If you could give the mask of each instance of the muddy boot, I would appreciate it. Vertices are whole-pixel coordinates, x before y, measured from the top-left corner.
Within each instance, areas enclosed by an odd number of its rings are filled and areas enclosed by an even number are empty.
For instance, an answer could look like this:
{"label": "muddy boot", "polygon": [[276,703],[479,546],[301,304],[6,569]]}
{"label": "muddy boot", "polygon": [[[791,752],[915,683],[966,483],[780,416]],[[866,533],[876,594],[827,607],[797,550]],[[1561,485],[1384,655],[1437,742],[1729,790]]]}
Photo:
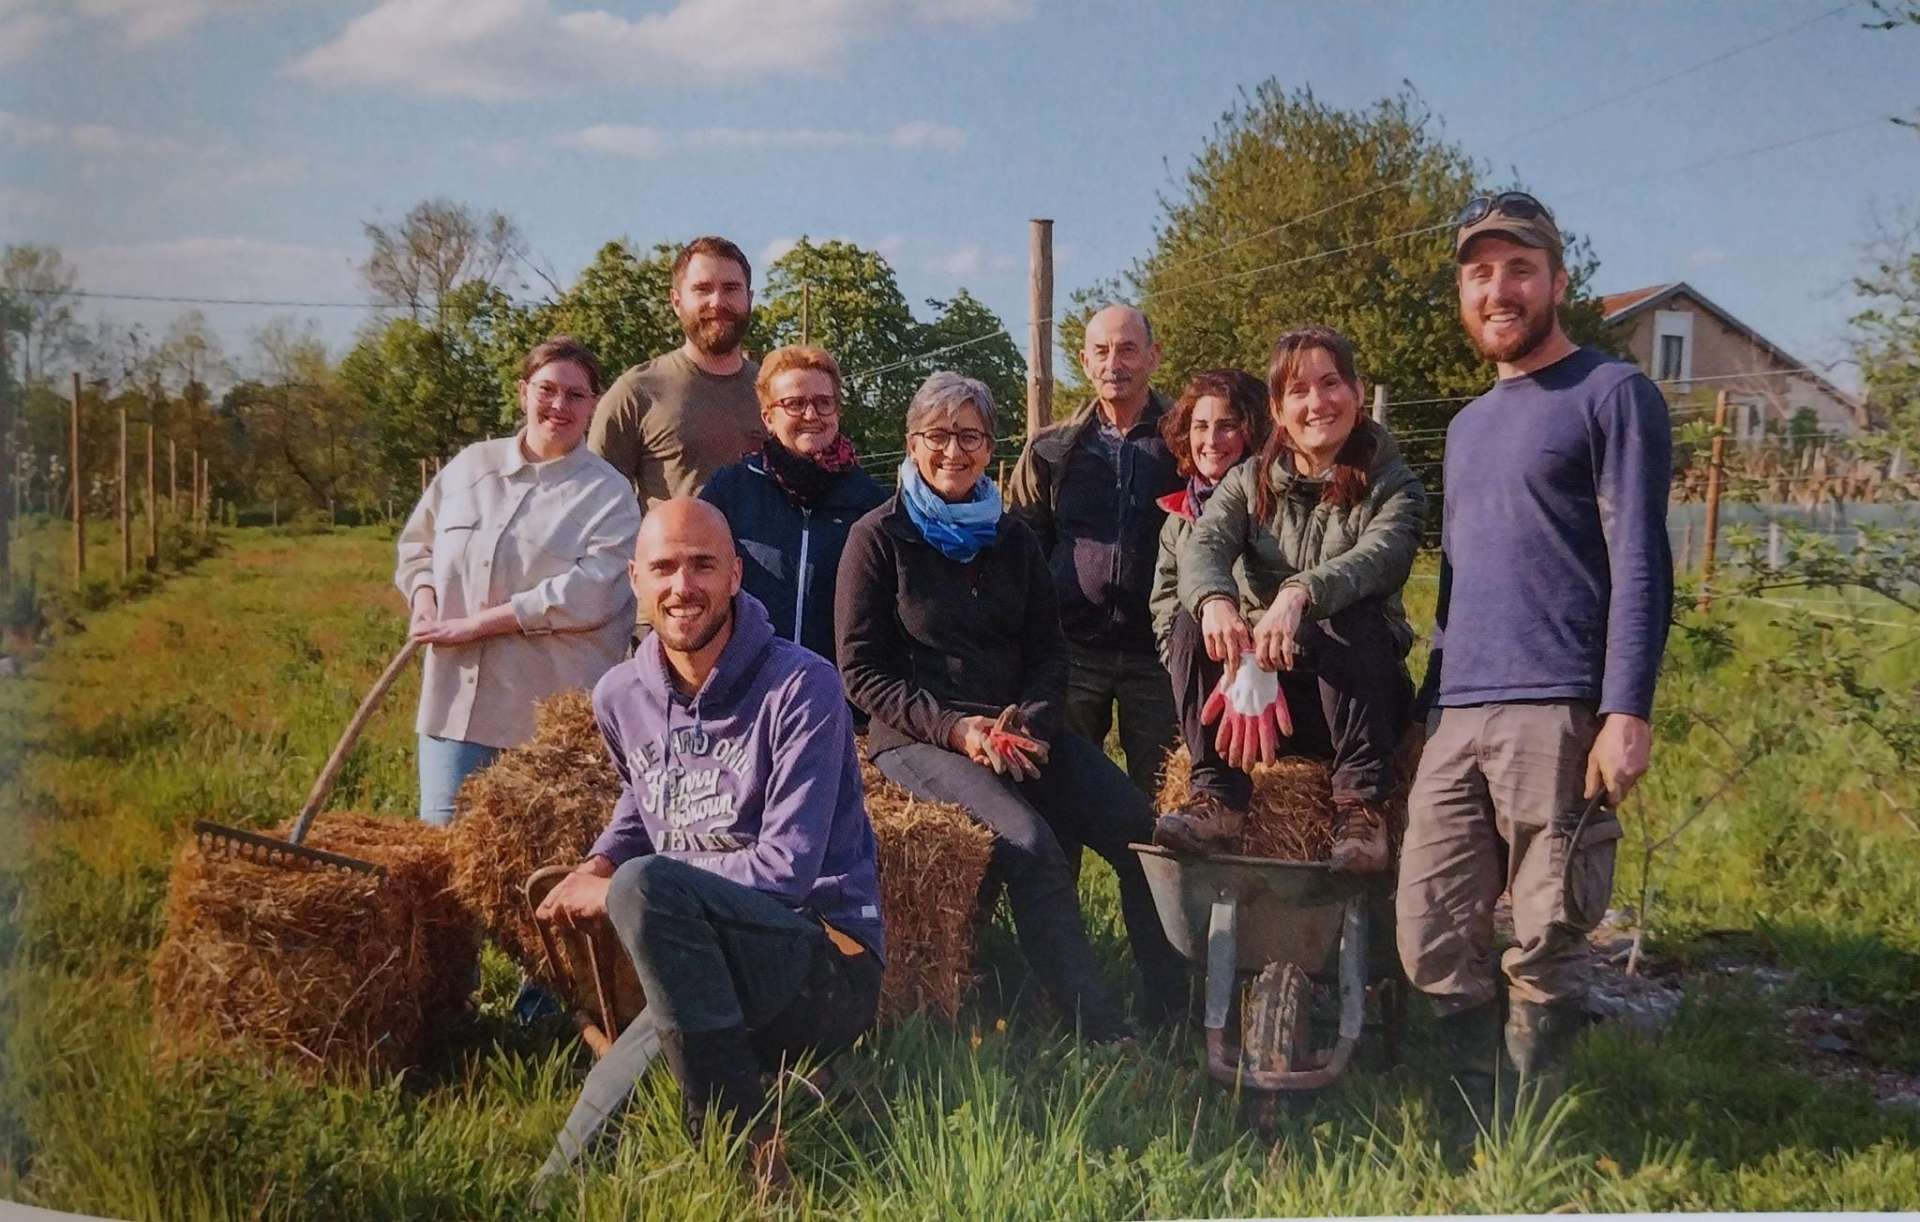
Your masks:
{"label": "muddy boot", "polygon": [[1583,1016],[1577,1008],[1512,1000],[1504,1033],[1506,1054],[1513,1073],[1518,1104],[1537,1108],[1540,1115],[1566,1092],[1571,1048],[1583,1024]]}
{"label": "muddy boot", "polygon": [[1470,1159],[1480,1133],[1498,1131],[1496,1076],[1499,1063],[1500,1017],[1497,1002],[1487,1002],[1437,1020],[1444,1069],[1449,1075],[1441,1089],[1442,1109],[1456,1117],[1449,1141],[1450,1153],[1463,1161]]}
{"label": "muddy boot", "polygon": [[1390,855],[1386,817],[1381,805],[1344,797],[1336,799],[1334,839],[1329,861],[1335,871],[1354,873],[1376,873],[1387,869]]}
{"label": "muddy boot", "polygon": [[1162,815],[1156,820],[1153,838],[1155,844],[1178,853],[1193,855],[1231,854],[1239,852],[1245,816],[1243,812],[1231,809],[1215,799],[1202,797],[1181,808]]}

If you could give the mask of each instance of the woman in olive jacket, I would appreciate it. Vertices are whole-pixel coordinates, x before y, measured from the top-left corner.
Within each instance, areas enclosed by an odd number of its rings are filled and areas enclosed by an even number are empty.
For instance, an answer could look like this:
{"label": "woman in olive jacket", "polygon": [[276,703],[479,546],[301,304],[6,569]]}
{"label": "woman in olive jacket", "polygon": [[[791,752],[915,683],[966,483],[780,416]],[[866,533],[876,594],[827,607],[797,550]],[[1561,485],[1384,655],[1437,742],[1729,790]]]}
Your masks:
{"label": "woman in olive jacket", "polygon": [[[1307,326],[1278,340],[1269,364],[1268,389],[1275,430],[1260,455],[1225,476],[1188,534],[1178,558],[1178,601],[1198,622],[1207,665],[1192,666],[1193,682],[1203,693],[1247,664],[1277,674],[1279,693],[1292,713],[1293,734],[1277,744],[1279,753],[1325,759],[1331,764],[1336,816],[1333,867],[1359,873],[1388,867],[1387,799],[1395,784],[1392,756],[1407,723],[1413,692],[1404,661],[1413,637],[1400,597],[1423,532],[1427,495],[1385,429],[1361,415],[1362,389],[1351,343],[1331,328]],[[1236,845],[1246,803],[1202,793],[1190,808],[1163,816],[1155,832],[1158,842],[1183,851],[1220,851]],[[1242,738],[1228,757],[1242,771],[1270,756]]]}
{"label": "woman in olive jacket", "polygon": [[[1121,910],[1143,982],[1141,1015],[1158,1022],[1184,1014],[1187,978],[1184,963],[1166,940],[1138,859],[1127,846],[1152,836],[1153,812],[1146,798],[1099,748],[1064,728],[1068,654],[1047,562],[1031,529],[1003,512],[998,488],[984,475],[992,449],[993,403],[984,383],[942,371],[923,383],[906,412],[908,456],[900,468],[901,491],[854,524],[839,566],[836,602],[838,659],[851,702],[869,715],[868,754],[881,773],[919,796],[958,804],[994,833],[992,875],[1005,883],[1021,948],[1050,997],[1090,1041],[1126,1038],[1130,1025],[1100,982],[1060,836],[1069,836],[1109,861],[1118,876]],[[1008,727],[1022,735],[1032,749],[1006,750]]]}

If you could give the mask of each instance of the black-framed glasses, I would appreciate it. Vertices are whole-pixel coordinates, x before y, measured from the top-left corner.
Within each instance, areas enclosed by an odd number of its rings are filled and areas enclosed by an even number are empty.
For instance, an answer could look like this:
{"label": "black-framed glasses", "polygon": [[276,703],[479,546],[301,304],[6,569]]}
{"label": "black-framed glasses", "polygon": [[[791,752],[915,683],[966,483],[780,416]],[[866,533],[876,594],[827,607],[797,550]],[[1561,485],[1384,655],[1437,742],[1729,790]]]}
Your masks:
{"label": "black-framed glasses", "polygon": [[963,453],[976,453],[991,441],[991,435],[983,430],[973,429],[950,430],[944,429],[933,429],[916,432],[910,435],[921,439],[934,451],[944,451],[950,443],[957,441]]}
{"label": "black-framed glasses", "polygon": [[810,408],[820,419],[837,415],[840,406],[836,397],[829,395],[817,395],[815,396],[794,396],[775,400],[773,406],[796,418],[802,417]]}
{"label": "black-framed glasses", "polygon": [[1533,220],[1544,217],[1551,223],[1554,216],[1547,207],[1527,192],[1511,191],[1490,195],[1481,195],[1468,200],[1453,220],[1456,230],[1478,223],[1493,213],[1515,220]]}

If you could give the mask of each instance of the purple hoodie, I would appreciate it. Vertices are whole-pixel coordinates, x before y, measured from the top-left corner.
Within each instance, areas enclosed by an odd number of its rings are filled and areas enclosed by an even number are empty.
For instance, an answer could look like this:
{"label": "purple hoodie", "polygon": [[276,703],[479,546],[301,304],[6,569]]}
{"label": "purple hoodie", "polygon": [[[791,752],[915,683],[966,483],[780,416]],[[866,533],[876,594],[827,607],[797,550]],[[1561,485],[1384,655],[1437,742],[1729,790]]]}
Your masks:
{"label": "purple hoodie", "polygon": [[743,590],[734,600],[732,635],[701,690],[689,699],[675,692],[658,635],[650,635],[633,658],[607,671],[593,690],[593,709],[623,787],[610,823],[591,849],[616,864],[657,851],[760,891],[857,939],[876,955],[885,955],[874,842],[867,815],[846,694],[835,668],[816,653],[774,635],[766,607]]}

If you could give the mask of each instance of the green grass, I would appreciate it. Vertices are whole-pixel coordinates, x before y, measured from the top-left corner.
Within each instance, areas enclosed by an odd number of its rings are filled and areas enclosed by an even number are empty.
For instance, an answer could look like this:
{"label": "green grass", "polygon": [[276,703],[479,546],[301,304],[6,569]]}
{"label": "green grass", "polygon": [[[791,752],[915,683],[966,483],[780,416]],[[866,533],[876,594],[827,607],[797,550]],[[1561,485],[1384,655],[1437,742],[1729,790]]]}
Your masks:
{"label": "green grass", "polygon": [[[1441,1158],[1445,1093],[1419,1021],[1403,1068],[1370,1055],[1335,1089],[1288,1112],[1270,1142],[1255,1134],[1229,1093],[1204,1081],[1192,1035],[1126,1051],[1089,1052],[1043,1017],[1005,927],[990,931],[982,958],[993,977],[954,1027],[912,1022],[871,1039],[846,1062],[851,1080],[833,1108],[798,1114],[789,1137],[806,1216],[1027,1218],[1652,1209],[1876,1209],[1920,1201],[1920,1117],[1804,1074],[1773,1013],[1784,999],[1873,1007],[1885,1026],[1871,1051],[1883,1064],[1915,1064],[1920,946],[1920,843],[1859,786],[1859,745],[1818,732],[1761,765],[1659,858],[1652,925],[1662,957],[1699,966],[1676,1024],[1657,1041],[1600,1028],[1579,1047],[1576,1099],[1455,1171]],[[486,959],[478,1017],[454,1032],[441,1060],[405,1076],[314,1085],[279,1077],[247,1061],[207,1059],[156,1072],[150,1061],[145,962],[159,934],[169,856],[193,818],[260,824],[286,818],[402,630],[387,533],[369,528],[296,538],[263,530],[226,531],[226,549],[136,598],[107,600],[23,678],[0,683],[0,1036],[0,1197],[129,1218],[303,1217],[480,1218],[528,1216],[526,1189],[585,1069],[585,1053],[559,1026],[520,1030],[506,1016],[516,975],[497,954]],[[725,1148],[685,1137],[672,1084],[658,1074],[646,1084],[614,1161],[562,1187],[551,1216],[735,1218],[751,1209]],[[414,802],[410,676],[364,737],[335,802],[408,818]],[[1745,655],[1701,660],[1678,648],[1673,692],[1717,711],[1735,730],[1780,701],[1756,687]],[[1682,726],[1662,741],[1655,765],[1672,773],[1648,803],[1680,803],[1709,789],[1706,746]],[[1127,979],[1111,874],[1090,860],[1082,884],[1097,946],[1114,981]],[[1798,970],[1787,999],[1703,970],[1729,954]],[[1735,611],[1743,651],[1763,648],[1774,631],[1761,611]],[[1637,892],[1632,808],[1618,884],[1623,903]],[[1887,653],[1886,676],[1913,678],[1920,648]],[[1417,618],[1429,615],[1430,581],[1409,591]]]}

